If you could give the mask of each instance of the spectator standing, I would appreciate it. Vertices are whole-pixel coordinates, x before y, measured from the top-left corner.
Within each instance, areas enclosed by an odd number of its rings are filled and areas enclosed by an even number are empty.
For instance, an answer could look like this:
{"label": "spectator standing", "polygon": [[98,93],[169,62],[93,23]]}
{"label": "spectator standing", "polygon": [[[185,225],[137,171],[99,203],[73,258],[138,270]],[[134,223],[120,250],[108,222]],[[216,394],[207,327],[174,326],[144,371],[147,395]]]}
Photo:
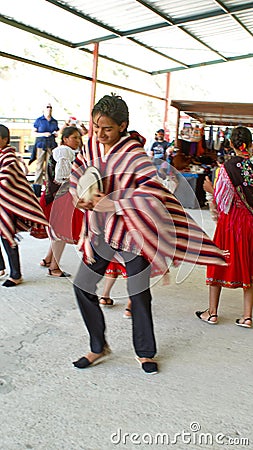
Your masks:
{"label": "spectator standing", "polygon": [[150,155],[155,166],[159,169],[163,161],[166,160],[166,151],[169,146],[169,142],[166,141],[164,137],[164,131],[163,129],[159,129],[156,133],[155,137],[155,141],[152,145],[150,151]]}
{"label": "spectator standing", "polygon": [[48,160],[54,148],[57,147],[56,138],[58,134],[59,127],[58,126],[58,122],[52,115],[52,105],[49,103],[47,103],[43,115],[37,118],[34,123],[34,126],[36,137],[37,164],[34,183],[34,190],[38,198],[41,194],[41,187],[43,183],[43,172],[45,172],[45,176],[46,178]]}

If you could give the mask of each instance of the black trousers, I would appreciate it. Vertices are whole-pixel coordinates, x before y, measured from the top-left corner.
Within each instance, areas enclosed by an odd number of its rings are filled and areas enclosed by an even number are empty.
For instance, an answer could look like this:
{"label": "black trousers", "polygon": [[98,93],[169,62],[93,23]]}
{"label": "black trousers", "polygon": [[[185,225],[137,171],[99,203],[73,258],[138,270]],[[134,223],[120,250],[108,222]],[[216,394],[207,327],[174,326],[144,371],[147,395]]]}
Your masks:
{"label": "black trousers", "polygon": [[[124,259],[127,273],[127,287],[129,296],[131,300],[133,345],[137,356],[150,358],[154,357],[156,350],[156,345],[153,326],[151,303],[152,300],[149,286],[150,278],[150,266],[147,260],[141,256],[137,256],[131,253],[122,251],[120,254]],[[87,265],[82,262],[74,281],[74,289],[80,311],[89,333],[90,337],[90,347],[92,352],[97,353],[101,353],[106,342],[105,337],[105,323],[104,316],[99,304],[98,296],[96,295],[97,285],[103,276],[109,263],[115,252],[111,247],[104,243],[100,243],[95,252],[95,264]]]}
{"label": "black trousers", "polygon": [[[10,268],[10,277],[14,279],[18,279],[21,278],[20,262],[18,245],[16,245],[13,249],[5,238],[1,237],[1,239],[7,255]],[[2,271],[5,267],[4,261],[1,253],[0,258],[0,268]],[[2,264],[3,265],[2,269],[1,268]]]}
{"label": "black trousers", "polygon": [[5,268],[5,263],[2,253],[1,246],[0,248],[0,271],[5,270],[6,266]]}

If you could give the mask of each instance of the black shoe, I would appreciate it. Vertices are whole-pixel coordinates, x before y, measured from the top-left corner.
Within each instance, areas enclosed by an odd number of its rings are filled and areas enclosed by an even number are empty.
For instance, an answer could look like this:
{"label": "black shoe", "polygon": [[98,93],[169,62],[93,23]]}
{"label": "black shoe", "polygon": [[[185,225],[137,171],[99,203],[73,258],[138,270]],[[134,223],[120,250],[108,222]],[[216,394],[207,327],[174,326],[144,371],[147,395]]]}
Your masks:
{"label": "black shoe", "polygon": [[14,280],[8,279],[2,284],[2,286],[7,287],[15,287],[22,283],[23,279],[22,281],[22,278],[21,278],[17,280],[17,282],[12,281]]}
{"label": "black shoe", "polygon": [[82,369],[86,368],[92,364],[86,357],[82,357],[78,360],[73,362],[73,365],[78,368],[81,369]]}
{"label": "black shoe", "polygon": [[102,362],[111,352],[111,350],[107,343],[106,343],[102,352],[99,357],[92,362],[90,362],[86,356],[82,357],[78,360],[73,362],[73,365],[78,368],[80,369],[84,369],[92,365],[96,365],[98,363]]}
{"label": "black shoe", "polygon": [[158,365],[157,363],[152,361],[148,362],[141,362],[139,357],[137,355],[136,358],[137,362],[141,365],[142,370],[147,374],[152,374],[150,375],[157,374],[158,372]]}
{"label": "black shoe", "polygon": [[153,362],[146,362],[142,363],[142,368],[145,373],[150,374],[157,374],[158,372],[158,367],[157,363]]}

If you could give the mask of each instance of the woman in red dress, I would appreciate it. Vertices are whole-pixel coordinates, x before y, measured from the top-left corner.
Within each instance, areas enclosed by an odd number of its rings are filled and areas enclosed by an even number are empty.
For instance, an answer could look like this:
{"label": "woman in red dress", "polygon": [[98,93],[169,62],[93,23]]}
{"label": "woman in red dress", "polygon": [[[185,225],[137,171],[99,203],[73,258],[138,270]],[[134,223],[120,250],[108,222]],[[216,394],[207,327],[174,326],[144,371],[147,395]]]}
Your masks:
{"label": "woman in red dress", "polygon": [[69,178],[72,166],[72,163],[75,158],[75,152],[81,145],[81,136],[79,131],[74,125],[69,127],[65,127],[62,133],[61,145],[54,149],[48,163],[47,171],[48,175],[45,191],[43,191],[40,201],[44,213],[50,224],[50,232],[51,242],[47,254],[40,263],[41,267],[48,267],[48,275],[52,277],[68,277],[71,275],[62,271],[59,266],[60,259],[66,243],[77,244],[81,229],[83,217],[83,213],[74,207],[72,201],[72,197],[69,192]]}
{"label": "woman in red dress", "polygon": [[234,288],[242,288],[244,297],[244,313],[242,318],[236,320],[236,325],[247,328],[252,328],[253,286],[253,235],[252,231],[253,227],[253,164],[250,159],[252,155],[252,134],[248,128],[240,126],[234,129],[231,136],[231,142],[237,154],[224,164],[219,173],[214,192],[214,199],[216,203],[218,212],[218,219],[214,239],[215,244],[221,249],[228,250],[229,254],[228,259],[228,266],[219,267],[215,265],[207,267],[207,278],[206,283],[210,286],[209,291],[209,308],[204,311],[197,311],[196,314],[198,318],[210,324],[217,324],[218,320],[218,306],[222,287]]}

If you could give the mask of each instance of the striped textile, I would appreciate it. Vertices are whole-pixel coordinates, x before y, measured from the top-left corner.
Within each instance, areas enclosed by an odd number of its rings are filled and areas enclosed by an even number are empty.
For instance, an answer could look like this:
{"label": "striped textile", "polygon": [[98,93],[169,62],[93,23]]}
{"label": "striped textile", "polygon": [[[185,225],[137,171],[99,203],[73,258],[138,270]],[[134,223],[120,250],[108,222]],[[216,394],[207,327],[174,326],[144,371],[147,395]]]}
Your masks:
{"label": "striped textile", "polygon": [[15,154],[15,148],[7,147],[0,150],[0,235],[6,238],[11,246],[16,246],[15,234],[21,231],[27,231],[33,226],[39,224],[48,226],[48,223],[36,197],[28,182]]}
{"label": "striped textile", "polygon": [[155,168],[138,141],[129,136],[127,136],[112,147],[106,157],[106,162],[102,161],[99,145],[94,137],[89,140],[88,148],[78,155],[74,163],[70,180],[70,192],[75,196],[78,180],[88,166],[93,165],[99,169],[103,176],[104,192],[121,207],[117,213],[101,213],[86,211],[85,218],[86,222],[85,233],[91,242],[95,242],[97,235],[101,233],[105,234],[105,241],[115,249],[129,251],[143,256],[156,266],[165,269],[166,262],[165,258],[206,265],[213,264],[222,265],[226,264],[221,250],[217,248],[205,233],[185,211],[179,202],[162,184],[158,179]]}

